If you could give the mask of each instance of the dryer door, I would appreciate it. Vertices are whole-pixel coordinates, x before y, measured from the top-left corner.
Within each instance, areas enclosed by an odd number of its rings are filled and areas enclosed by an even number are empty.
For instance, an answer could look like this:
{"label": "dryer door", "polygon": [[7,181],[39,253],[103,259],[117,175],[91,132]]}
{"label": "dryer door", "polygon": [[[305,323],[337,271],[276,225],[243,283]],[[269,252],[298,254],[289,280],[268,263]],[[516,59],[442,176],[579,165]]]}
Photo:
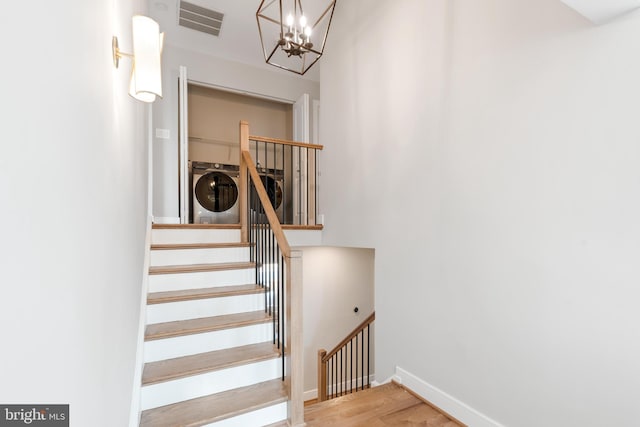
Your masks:
{"label": "dryer door", "polygon": [[270,201],[274,209],[277,210],[282,202],[282,191],[281,187],[277,181],[273,177],[261,175],[261,180],[267,192]]}
{"label": "dryer door", "polygon": [[238,189],[233,179],[226,174],[214,171],[206,174],[199,178],[195,187],[195,196],[202,207],[212,212],[224,212],[232,208],[235,204],[238,198]]}

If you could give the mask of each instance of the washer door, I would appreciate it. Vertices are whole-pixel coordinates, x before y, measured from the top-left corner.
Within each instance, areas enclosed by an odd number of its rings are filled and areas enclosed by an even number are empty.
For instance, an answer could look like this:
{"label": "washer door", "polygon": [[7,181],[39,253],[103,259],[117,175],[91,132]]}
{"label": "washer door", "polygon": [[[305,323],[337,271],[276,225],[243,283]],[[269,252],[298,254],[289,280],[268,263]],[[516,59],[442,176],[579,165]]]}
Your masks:
{"label": "washer door", "polygon": [[276,180],[272,176],[261,176],[261,180],[267,192],[270,201],[274,209],[276,211],[282,202],[282,190],[280,186]]}
{"label": "washer door", "polygon": [[224,212],[232,208],[236,202],[238,197],[238,189],[233,179],[226,174],[214,171],[203,175],[197,182],[195,188],[195,196],[202,207],[212,212]]}

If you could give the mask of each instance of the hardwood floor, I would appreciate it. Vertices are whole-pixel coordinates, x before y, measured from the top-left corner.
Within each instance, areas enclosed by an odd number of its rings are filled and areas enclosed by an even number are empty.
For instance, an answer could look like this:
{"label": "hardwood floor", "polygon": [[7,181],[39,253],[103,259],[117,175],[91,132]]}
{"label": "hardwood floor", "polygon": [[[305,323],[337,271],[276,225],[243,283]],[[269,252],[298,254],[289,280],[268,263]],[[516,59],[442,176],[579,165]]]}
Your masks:
{"label": "hardwood floor", "polygon": [[323,402],[310,405],[305,408],[305,420],[307,427],[324,427],[329,426],[352,427],[398,427],[402,426],[411,427],[415,426],[428,427],[460,427],[464,426],[424,402],[395,383],[390,383],[378,387]]}

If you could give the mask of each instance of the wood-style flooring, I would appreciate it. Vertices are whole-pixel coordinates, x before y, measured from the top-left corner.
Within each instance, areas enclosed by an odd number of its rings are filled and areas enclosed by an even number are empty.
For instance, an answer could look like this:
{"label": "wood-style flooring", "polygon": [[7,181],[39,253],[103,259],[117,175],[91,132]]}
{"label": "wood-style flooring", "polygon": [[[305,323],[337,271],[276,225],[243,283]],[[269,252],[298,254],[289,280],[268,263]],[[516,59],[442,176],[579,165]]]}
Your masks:
{"label": "wood-style flooring", "polygon": [[307,427],[326,427],[330,426],[353,427],[460,427],[464,425],[453,420],[433,407],[427,404],[395,383],[390,383],[378,387],[322,402],[305,407],[305,420]]}

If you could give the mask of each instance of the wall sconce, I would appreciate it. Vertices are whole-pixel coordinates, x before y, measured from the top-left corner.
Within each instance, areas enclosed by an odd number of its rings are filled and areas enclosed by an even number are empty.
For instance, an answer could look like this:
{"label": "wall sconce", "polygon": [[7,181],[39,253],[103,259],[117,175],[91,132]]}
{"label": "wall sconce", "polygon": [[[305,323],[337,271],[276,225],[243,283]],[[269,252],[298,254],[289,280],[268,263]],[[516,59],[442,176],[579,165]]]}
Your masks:
{"label": "wall sconce", "polygon": [[164,34],[159,32],[159,24],[150,18],[139,14],[132,17],[133,37],[133,54],[122,52],[119,48],[117,36],[112,37],[112,51],[114,64],[117,69],[121,57],[132,57],[132,67],[129,94],[136,99],[148,103],[154,102],[157,96],[162,98],[161,56]]}

